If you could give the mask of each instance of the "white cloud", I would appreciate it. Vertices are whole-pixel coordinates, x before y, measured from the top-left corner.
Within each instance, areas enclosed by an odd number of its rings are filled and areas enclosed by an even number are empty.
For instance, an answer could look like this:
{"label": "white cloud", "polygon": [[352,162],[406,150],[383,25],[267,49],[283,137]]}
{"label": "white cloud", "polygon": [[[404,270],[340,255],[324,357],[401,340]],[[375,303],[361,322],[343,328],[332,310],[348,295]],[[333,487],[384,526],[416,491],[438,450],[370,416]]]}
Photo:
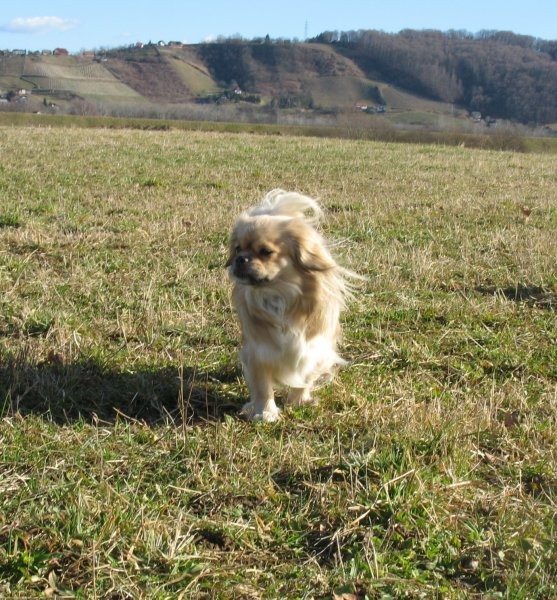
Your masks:
{"label": "white cloud", "polygon": [[73,19],[69,19],[53,16],[39,16],[35,17],[19,17],[14,19],[2,27],[2,30],[14,33],[39,33],[54,29],[61,31],[67,31],[75,28],[78,24],[77,20]]}

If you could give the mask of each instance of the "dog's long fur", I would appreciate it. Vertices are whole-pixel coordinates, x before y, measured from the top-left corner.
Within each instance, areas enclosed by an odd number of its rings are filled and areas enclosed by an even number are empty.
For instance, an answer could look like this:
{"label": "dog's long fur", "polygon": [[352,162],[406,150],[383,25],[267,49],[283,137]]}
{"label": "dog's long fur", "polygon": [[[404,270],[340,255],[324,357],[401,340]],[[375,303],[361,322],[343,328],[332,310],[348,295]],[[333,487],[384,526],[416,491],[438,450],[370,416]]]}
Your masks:
{"label": "dog's long fur", "polygon": [[311,388],[332,378],[343,360],[337,353],[337,342],[340,335],[339,316],[351,294],[350,279],[359,277],[338,265],[332,257],[325,242],[314,227],[322,212],[316,201],[306,196],[277,189],[268,193],[259,205],[240,216],[232,231],[229,257],[226,265],[233,283],[232,302],[239,316],[243,338],[240,356],[251,399],[241,411],[249,419],[271,421],[278,419],[280,412],[275,403],[273,386],[277,383],[291,387],[287,402],[298,404],[311,401]]}

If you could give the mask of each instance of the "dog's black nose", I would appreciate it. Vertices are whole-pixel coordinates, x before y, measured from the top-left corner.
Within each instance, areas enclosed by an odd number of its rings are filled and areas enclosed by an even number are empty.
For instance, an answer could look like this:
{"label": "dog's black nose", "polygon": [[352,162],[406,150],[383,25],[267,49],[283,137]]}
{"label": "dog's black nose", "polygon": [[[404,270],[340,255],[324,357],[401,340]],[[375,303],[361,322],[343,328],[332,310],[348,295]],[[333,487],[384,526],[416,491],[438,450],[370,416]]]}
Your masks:
{"label": "dog's black nose", "polygon": [[235,263],[237,266],[241,266],[249,263],[250,262],[250,258],[248,256],[242,255],[240,255],[235,258]]}

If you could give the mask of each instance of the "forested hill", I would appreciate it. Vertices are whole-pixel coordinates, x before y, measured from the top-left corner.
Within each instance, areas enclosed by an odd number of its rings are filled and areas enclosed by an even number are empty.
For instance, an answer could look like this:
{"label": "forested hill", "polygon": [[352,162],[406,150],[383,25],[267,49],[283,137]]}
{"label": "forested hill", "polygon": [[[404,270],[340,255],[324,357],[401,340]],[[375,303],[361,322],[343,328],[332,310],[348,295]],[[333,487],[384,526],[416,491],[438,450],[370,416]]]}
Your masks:
{"label": "forested hill", "polygon": [[554,126],[557,122],[557,41],[546,41],[507,32],[470,33],[408,30],[395,34],[364,30],[355,32],[326,32],[304,43],[285,40],[225,38],[209,43],[188,45],[177,42],[139,43],[129,47],[70,55],[66,52],[0,51],[0,110],[46,110],[77,113],[142,115],[175,114],[187,118],[214,118],[226,103],[226,118],[277,119],[283,109],[301,118],[306,116],[348,114],[361,109],[397,123],[428,124],[455,118],[468,120],[468,113],[479,112],[487,124],[493,119],[505,119],[526,124]]}
{"label": "forested hill", "polygon": [[324,32],[313,41],[329,44],[363,70],[369,78],[381,80],[436,100],[462,105],[472,111],[527,123],[548,123],[557,121],[557,40],[547,41],[503,31],[485,31],[475,35],[461,31],[450,32],[405,30],[397,34],[363,30],[344,32]]}

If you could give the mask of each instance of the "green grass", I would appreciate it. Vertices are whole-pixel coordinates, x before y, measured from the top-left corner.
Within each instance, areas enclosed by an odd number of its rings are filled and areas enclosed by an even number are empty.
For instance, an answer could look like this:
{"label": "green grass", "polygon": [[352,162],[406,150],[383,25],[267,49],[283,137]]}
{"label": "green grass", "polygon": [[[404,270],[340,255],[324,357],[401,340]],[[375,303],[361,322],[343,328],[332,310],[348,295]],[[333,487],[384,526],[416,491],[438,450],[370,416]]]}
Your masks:
{"label": "green grass", "polygon": [[[12,598],[333,598],[548,598],[556,595],[557,413],[557,237],[556,173],[553,156],[417,144],[203,131],[50,127],[0,127],[0,210],[0,596]],[[335,253],[343,264],[369,277],[344,319],[343,353],[351,362],[334,383],[319,392],[319,406],[287,411],[279,424],[248,424],[237,417],[247,393],[237,361],[239,331],[230,307],[224,262],[228,232],[235,216],[276,185],[320,197],[326,211],[325,234],[336,240]]]}

